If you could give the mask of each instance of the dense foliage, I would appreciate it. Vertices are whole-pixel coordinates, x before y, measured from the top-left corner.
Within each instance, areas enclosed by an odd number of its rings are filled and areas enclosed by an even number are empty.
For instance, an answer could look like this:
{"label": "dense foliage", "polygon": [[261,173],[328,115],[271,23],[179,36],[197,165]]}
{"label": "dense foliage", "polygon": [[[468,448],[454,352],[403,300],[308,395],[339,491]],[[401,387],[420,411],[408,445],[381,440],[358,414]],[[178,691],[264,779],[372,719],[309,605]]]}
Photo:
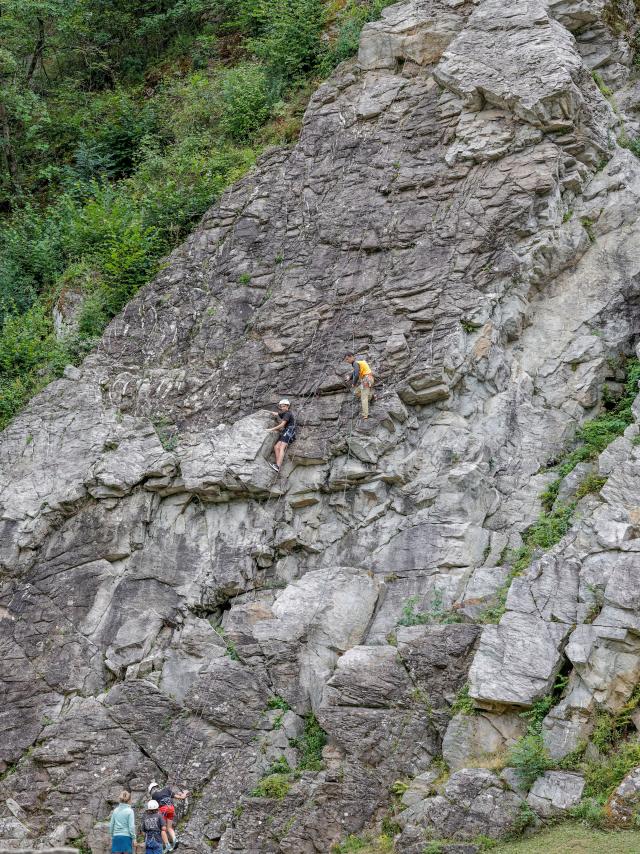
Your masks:
{"label": "dense foliage", "polygon": [[[263,145],[290,142],[297,136],[303,107],[316,79],[355,51],[360,28],[387,4],[382,0],[167,0],[109,0],[4,0],[0,19],[0,427],[4,427],[26,400],[70,362],[81,358],[114,315],[156,271],[159,259],[182,239],[225,187],[249,168]],[[76,329],[61,339],[53,333],[52,308],[66,294],[81,294],[83,307]]]}

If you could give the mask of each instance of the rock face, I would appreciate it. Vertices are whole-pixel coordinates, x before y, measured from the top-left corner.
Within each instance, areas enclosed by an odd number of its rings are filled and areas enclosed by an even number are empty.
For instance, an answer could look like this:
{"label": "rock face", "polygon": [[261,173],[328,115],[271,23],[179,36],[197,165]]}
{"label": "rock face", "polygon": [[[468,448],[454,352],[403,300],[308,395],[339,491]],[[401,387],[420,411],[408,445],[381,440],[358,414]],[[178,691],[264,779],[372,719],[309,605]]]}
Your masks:
{"label": "rock face", "polygon": [[[544,776],[527,797],[493,771],[525,727],[519,714],[550,692],[560,671],[570,674],[566,689],[541,726],[547,751],[558,760],[588,740],[597,710],[620,711],[640,679],[640,449],[636,424],[561,489],[561,501],[574,501],[587,474],[609,478],[599,494],[583,497],[568,534],[511,583],[509,558],[541,511],[539,493],[556,477],[545,468],[562,454],[580,424],[600,410],[604,384],[619,387],[621,358],[633,354],[640,323],[640,162],[615,140],[638,133],[640,100],[631,72],[634,23],[621,2],[615,28],[601,0],[417,0],[393,6],[363,31],[359,59],[342,65],[311,99],[297,146],[267,153],[253,172],[228,191],[157,277],[109,326],[97,351],[39,394],[0,437],[0,722],[0,835],[9,848],[77,841],[102,851],[110,808],[125,785],[141,803],[151,778],[169,779],[196,792],[184,814],[183,851],[311,854],[382,820],[395,780],[412,781],[397,850],[418,851],[437,836],[462,844],[480,833],[498,838],[521,826],[523,809],[553,815],[579,800],[582,782],[574,775]],[[269,468],[271,411],[282,393],[291,398],[301,428],[279,477]],[[365,354],[375,370],[377,399],[366,422],[343,382],[345,348]],[[484,625],[484,613],[501,600],[507,605],[497,624]],[[476,707],[474,716],[459,713],[460,696]],[[455,773],[442,783],[442,755]]]}

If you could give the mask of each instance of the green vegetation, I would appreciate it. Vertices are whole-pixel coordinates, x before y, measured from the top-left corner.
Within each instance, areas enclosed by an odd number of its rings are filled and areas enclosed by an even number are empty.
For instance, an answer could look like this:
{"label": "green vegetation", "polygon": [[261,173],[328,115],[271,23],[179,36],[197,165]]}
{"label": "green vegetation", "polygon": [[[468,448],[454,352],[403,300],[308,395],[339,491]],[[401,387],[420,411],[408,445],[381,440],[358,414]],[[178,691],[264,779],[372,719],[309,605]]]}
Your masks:
{"label": "green vegetation", "polygon": [[561,824],[530,837],[517,841],[500,844],[493,849],[493,854],[604,854],[635,854],[640,848],[640,832],[629,831],[610,833],[594,831],[577,824]]}
{"label": "green vegetation", "polygon": [[407,791],[409,787],[409,783],[403,780],[397,780],[390,786],[390,792],[397,797],[401,797]]}
{"label": "green vegetation", "polygon": [[290,776],[287,774],[273,774],[267,776],[262,779],[251,793],[252,797],[279,799],[284,799],[290,790]]}
{"label": "green vegetation", "polygon": [[[554,468],[558,475],[557,479],[548,486],[540,496],[545,508],[550,510],[556,499],[561,482],[579,463],[594,460],[614,439],[623,434],[625,430],[634,420],[631,407],[638,392],[638,382],[640,378],[640,362],[635,359],[630,359],[626,362],[624,391],[620,399],[616,401],[609,399],[604,412],[583,424],[576,433],[576,447],[567,454]],[[604,484],[597,485],[597,481],[590,477],[584,493],[596,491]]]}
{"label": "green vegetation", "polygon": [[590,827],[606,828],[608,824],[606,805],[609,798],[626,775],[640,764],[640,743],[631,717],[632,713],[640,704],[640,685],[636,688],[628,701],[616,715],[603,710],[599,711],[590,741],[597,750],[596,758],[584,758],[586,743],[558,763],[553,763],[544,748],[541,728],[543,719],[559,698],[567,683],[566,677],[559,677],[551,694],[537,702],[532,709],[521,715],[529,721],[527,733],[513,746],[509,754],[508,761],[516,770],[522,783],[528,787],[545,771],[553,768],[577,771],[584,776],[586,785],[582,802],[569,812],[573,818]]}
{"label": "green vegetation", "polygon": [[277,730],[281,728],[283,724],[283,720],[285,712],[290,710],[290,707],[286,701],[278,695],[271,696],[267,703],[267,710],[280,710],[280,713],[273,719],[273,729]]}
{"label": "green vegetation", "polygon": [[213,626],[214,630],[223,640],[225,644],[226,648],[226,653],[232,660],[236,661],[240,661],[240,658],[236,648],[235,644],[226,637],[224,630],[222,626]]}
{"label": "green vegetation", "polygon": [[542,512],[538,519],[523,535],[523,544],[512,557],[512,568],[505,582],[495,594],[495,603],[484,611],[479,620],[484,623],[497,623],[505,612],[507,596],[513,579],[521,574],[532,562],[536,550],[546,551],[562,539],[570,527],[575,507],[575,503],[567,505],[561,505],[548,512]]}
{"label": "green vegetation", "polygon": [[611,89],[605,84],[601,75],[596,71],[592,71],[592,77],[597,86],[600,91],[606,98],[610,98],[613,94]]}
{"label": "green vegetation", "polygon": [[[158,270],[163,257],[180,242],[225,188],[248,170],[265,145],[289,143],[297,137],[304,107],[319,78],[356,50],[360,28],[388,5],[382,0],[350,0],[336,5],[330,0],[164,0],[153,4],[95,0],[4,0],[0,26],[0,430],[20,410],[27,400],[71,363],[77,363],[92,348],[108,322]],[[71,296],[81,307],[59,340],[54,334],[52,309]]]}
{"label": "green vegetation", "polygon": [[508,764],[514,767],[522,784],[528,788],[550,767],[550,759],[544,747],[541,735],[539,732],[525,734],[509,751]]}
{"label": "green vegetation", "polygon": [[473,701],[469,695],[469,684],[465,683],[459,691],[451,708],[451,714],[454,715],[460,713],[467,715],[471,715],[476,713],[476,709]]}
{"label": "green vegetation", "polygon": [[625,380],[623,394],[617,401],[608,396],[605,411],[584,423],[576,432],[576,446],[553,466],[559,476],[541,493],[540,498],[545,510],[538,519],[523,535],[523,545],[510,557],[511,571],[505,582],[495,595],[495,603],[484,611],[480,618],[483,623],[498,623],[505,611],[507,595],[513,579],[519,575],[530,565],[536,551],[547,551],[560,541],[570,528],[577,502],[587,494],[598,492],[606,482],[606,478],[593,474],[588,475],[578,487],[574,500],[566,504],[556,504],[561,481],[580,463],[594,460],[613,440],[622,435],[627,427],[634,422],[631,406],[638,392],[638,384],[640,380],[640,361],[630,358],[625,365]]}
{"label": "green vegetation", "polygon": [[594,221],[589,217],[585,216],[581,217],[580,221],[587,234],[588,239],[591,243],[595,243]]}
{"label": "green vegetation", "polygon": [[559,676],[556,681],[551,693],[537,701],[531,708],[519,715],[528,722],[527,732],[509,751],[508,762],[515,770],[522,784],[529,788],[537,778],[552,766],[550,758],[544,746],[542,736],[542,721],[559,698],[567,683],[568,678]]}
{"label": "green vegetation", "polygon": [[285,712],[290,710],[290,706],[283,698],[278,695],[274,695],[268,699],[267,704],[267,708],[270,710],[279,709]]}
{"label": "green vegetation", "polygon": [[79,854],[91,854],[92,850],[90,847],[85,835],[81,834],[80,836],[75,839],[71,842],[72,847],[76,848],[79,852]]}
{"label": "green vegetation", "polygon": [[441,591],[437,589],[434,592],[432,601],[428,611],[416,611],[416,606],[419,601],[420,597],[416,596],[410,597],[404,604],[397,626],[412,626],[430,624],[445,624],[458,623],[462,622],[462,617],[454,611],[444,609],[443,604],[443,596]]}
{"label": "green vegetation", "polygon": [[638,686],[622,709],[615,715],[603,710],[598,714],[591,738],[592,743],[598,748],[599,754],[597,759],[577,761],[574,766],[584,774],[586,782],[584,797],[593,799],[594,803],[602,807],[627,773],[640,764],[640,744],[631,717],[632,712],[640,705],[640,686]]}
{"label": "green vegetation", "polygon": [[349,835],[344,842],[332,846],[331,850],[332,854],[361,854],[386,854],[394,851],[393,837],[383,832],[381,835],[375,837],[368,835]]}
{"label": "green vegetation", "polygon": [[471,334],[476,331],[479,327],[478,325],[471,321],[463,319],[460,322],[463,329],[467,334]]}
{"label": "green vegetation", "polygon": [[[323,769],[322,750],[326,742],[326,733],[323,731],[313,713],[305,717],[305,727],[303,733],[299,738],[290,740],[290,745],[298,750],[300,755],[295,771],[291,769],[285,757],[281,757],[271,765],[268,771],[251,793],[252,797],[258,797],[282,799],[287,795],[293,781],[305,771],[319,771]],[[268,702],[268,708],[281,709],[283,714],[289,707],[283,699],[275,695]]]}
{"label": "green vegetation", "polygon": [[168,451],[174,451],[179,441],[179,435],[176,427],[170,419],[162,415],[152,417],[151,421],[155,429],[159,439],[164,449]]}
{"label": "green vegetation", "polygon": [[312,713],[305,717],[305,726],[303,734],[299,738],[291,740],[291,745],[300,751],[300,757],[296,772],[297,773],[307,770],[312,771],[321,771],[324,767],[324,763],[322,759],[322,751],[326,743],[326,733],[322,729],[314,714]]}
{"label": "green vegetation", "polygon": [[254,790],[250,793],[252,797],[283,799],[289,791],[291,785],[292,773],[290,766],[284,757],[280,757],[277,761],[272,764],[269,770],[258,783]]}

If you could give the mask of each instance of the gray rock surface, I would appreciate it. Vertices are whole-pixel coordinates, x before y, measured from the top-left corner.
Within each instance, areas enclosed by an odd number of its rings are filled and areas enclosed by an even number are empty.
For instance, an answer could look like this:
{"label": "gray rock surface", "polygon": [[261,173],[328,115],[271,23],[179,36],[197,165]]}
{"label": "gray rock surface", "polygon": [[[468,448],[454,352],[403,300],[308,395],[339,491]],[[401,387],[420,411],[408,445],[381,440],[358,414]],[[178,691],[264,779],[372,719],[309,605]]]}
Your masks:
{"label": "gray rock surface", "polygon": [[[634,353],[640,320],[640,162],[617,139],[640,132],[640,90],[633,74],[630,5],[620,4],[627,28],[614,33],[602,0],[478,0],[413,0],[390,7],[362,32],[359,59],[345,63],[312,95],[296,146],[266,152],[252,172],[228,190],[154,280],[113,320],[96,351],[41,392],[0,436],[0,723],[0,836],[12,844],[104,846],[105,824],[120,788],[128,786],[139,808],[152,775],[195,791],[183,816],[183,852],[315,854],[381,820],[394,781],[409,783],[397,849],[413,853],[438,836],[468,849],[478,832],[499,838],[520,826],[524,794],[481,764],[494,765],[524,728],[519,714],[551,691],[560,672],[570,677],[542,724],[544,744],[556,760],[586,743],[598,711],[619,712],[640,680],[640,591],[635,570],[640,544],[640,428],[636,422],[591,464],[607,484],[581,499],[565,536],[512,579],[513,556],[541,511],[540,494],[557,476],[547,468],[570,448],[578,426],[601,410],[603,385],[620,386],[622,359]],[[343,384],[345,346],[366,355],[376,374],[377,399],[366,422]],[[300,430],[279,477],[267,465],[273,439],[269,412],[284,393],[292,399]],[[578,797],[579,782],[545,776],[531,795],[542,814]],[[466,682],[476,715],[451,714]],[[561,499],[573,501],[584,467],[560,485]],[[259,782],[280,769],[280,797],[267,797]],[[433,776],[443,755],[454,771],[444,787]],[[605,97],[591,74],[595,69],[613,92]]]}
{"label": "gray rock surface", "polygon": [[404,835],[409,836],[416,826],[423,830],[425,840],[432,839],[464,840],[482,834],[491,838],[499,838],[508,834],[517,825],[523,802],[517,794],[505,788],[501,780],[493,773],[485,769],[467,769],[455,772],[446,783],[441,794],[424,800],[400,813],[398,819]]}
{"label": "gray rock surface", "polygon": [[577,774],[567,772],[549,771],[535,781],[532,788],[527,797],[528,805],[542,818],[549,819],[560,815],[579,803],[585,786],[584,778]]}

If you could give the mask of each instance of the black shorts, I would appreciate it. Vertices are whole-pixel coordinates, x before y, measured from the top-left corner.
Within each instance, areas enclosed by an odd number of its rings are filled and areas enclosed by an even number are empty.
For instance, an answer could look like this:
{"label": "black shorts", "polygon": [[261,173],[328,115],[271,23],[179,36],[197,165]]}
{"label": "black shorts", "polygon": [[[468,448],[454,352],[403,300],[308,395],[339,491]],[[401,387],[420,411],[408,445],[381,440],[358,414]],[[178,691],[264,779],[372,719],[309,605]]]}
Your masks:
{"label": "black shorts", "polygon": [[288,445],[292,444],[295,440],[295,428],[290,426],[286,428],[280,433],[278,441],[282,442]]}

